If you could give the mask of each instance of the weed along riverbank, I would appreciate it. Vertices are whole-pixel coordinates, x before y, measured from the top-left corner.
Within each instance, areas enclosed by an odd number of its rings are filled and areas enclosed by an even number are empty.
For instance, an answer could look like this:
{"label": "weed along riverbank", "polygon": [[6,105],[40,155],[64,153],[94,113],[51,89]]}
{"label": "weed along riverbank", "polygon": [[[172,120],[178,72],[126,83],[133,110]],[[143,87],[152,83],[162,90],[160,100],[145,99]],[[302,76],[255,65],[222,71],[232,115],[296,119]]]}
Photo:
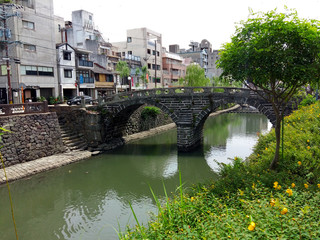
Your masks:
{"label": "weed along riverbank", "polygon": [[158,214],[147,224],[140,224],[137,217],[136,227],[130,228],[125,232],[119,234],[119,239],[283,239],[320,239],[320,153],[319,149],[320,143],[320,104],[318,103],[309,106],[303,107],[284,119],[283,157],[280,161],[276,170],[269,170],[275,148],[275,137],[274,130],[265,135],[261,135],[252,155],[245,161],[235,156],[232,164],[220,164],[220,179],[207,184],[199,184],[190,189],[184,189],[181,181],[180,192],[172,199],[168,198],[161,207],[157,199],[153,199],[158,203]]}

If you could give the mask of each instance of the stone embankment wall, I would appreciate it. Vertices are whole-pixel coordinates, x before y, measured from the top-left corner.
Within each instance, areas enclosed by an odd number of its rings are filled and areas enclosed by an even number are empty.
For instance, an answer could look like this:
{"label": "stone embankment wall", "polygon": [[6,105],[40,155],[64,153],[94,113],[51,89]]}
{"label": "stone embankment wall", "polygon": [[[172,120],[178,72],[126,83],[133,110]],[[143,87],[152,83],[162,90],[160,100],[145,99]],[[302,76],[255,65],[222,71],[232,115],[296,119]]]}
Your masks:
{"label": "stone embankment wall", "polygon": [[153,128],[168,124],[173,123],[172,119],[166,114],[162,112],[159,113],[155,118],[151,117],[145,118],[147,119],[142,119],[141,114],[142,110],[148,105],[143,105],[134,112],[129,119],[124,134],[123,132],[124,136],[126,136],[137,133],[142,131],[146,131]]}
{"label": "stone embankment wall", "polygon": [[[105,130],[104,116],[97,111],[93,111],[94,108],[89,108],[93,110],[87,110],[84,108],[65,106],[56,106],[50,108],[50,111],[56,112],[59,118],[59,122],[75,133],[82,135],[82,139],[87,142],[88,150],[93,151],[106,151],[115,148],[124,144],[124,141],[120,139],[108,139],[106,143],[107,134]],[[156,118],[151,117],[145,120],[141,119],[141,112],[145,106],[142,106],[132,114],[123,132],[122,131],[123,136],[129,135],[167,124],[172,122],[170,118],[162,112],[158,114]]]}
{"label": "stone embankment wall", "polygon": [[43,157],[50,156],[56,154],[61,153],[66,151],[62,141],[60,129],[56,113],[42,113],[38,114],[33,114],[9,116],[0,116],[0,126],[12,132],[6,132],[2,137],[2,141],[0,144],[2,146],[1,151],[4,160],[5,166],[8,166],[33,160]]}

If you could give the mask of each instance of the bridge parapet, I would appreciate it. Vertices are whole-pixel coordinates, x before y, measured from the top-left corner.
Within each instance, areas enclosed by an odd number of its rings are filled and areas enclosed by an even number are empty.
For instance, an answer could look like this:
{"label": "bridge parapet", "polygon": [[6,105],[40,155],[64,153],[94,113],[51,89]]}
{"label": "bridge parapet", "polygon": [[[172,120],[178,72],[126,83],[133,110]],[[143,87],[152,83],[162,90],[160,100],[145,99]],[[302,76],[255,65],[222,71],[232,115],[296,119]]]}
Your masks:
{"label": "bridge parapet", "polygon": [[136,91],[117,94],[109,96],[103,97],[102,102],[106,103],[117,102],[125,100],[136,99],[155,97],[174,96],[189,96],[193,95],[197,96],[202,95],[206,96],[213,95],[217,95],[217,96],[221,95],[225,97],[239,95],[243,97],[247,96],[253,97],[258,95],[249,89],[245,88],[223,87],[176,87],[174,88],[166,88],[148,89]]}

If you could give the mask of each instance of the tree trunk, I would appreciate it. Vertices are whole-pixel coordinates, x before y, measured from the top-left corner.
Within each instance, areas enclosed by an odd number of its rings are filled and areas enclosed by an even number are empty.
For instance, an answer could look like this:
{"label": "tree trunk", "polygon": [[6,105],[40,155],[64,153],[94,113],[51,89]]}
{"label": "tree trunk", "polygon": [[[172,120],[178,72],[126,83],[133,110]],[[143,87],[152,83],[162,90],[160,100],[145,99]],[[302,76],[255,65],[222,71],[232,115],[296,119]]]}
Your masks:
{"label": "tree trunk", "polygon": [[281,114],[276,113],[276,119],[275,130],[276,142],[276,146],[274,158],[270,165],[270,169],[276,169],[279,161],[280,144],[281,138],[281,131],[280,133],[281,127]]}

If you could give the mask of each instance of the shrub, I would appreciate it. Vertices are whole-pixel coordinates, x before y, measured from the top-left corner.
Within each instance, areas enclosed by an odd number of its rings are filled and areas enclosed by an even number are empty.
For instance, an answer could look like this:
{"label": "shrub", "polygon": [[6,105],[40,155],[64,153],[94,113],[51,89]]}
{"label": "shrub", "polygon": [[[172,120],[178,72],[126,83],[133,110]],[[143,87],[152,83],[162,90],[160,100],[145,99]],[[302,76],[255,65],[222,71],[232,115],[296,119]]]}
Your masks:
{"label": "shrub", "polygon": [[151,106],[148,106],[144,107],[144,108],[141,113],[141,117],[144,121],[145,120],[149,118],[156,118],[159,113],[160,113],[160,109],[156,107]]}
{"label": "shrub", "polygon": [[300,102],[299,107],[301,108],[303,106],[307,106],[315,103],[316,102],[316,98],[313,96],[309,94]]}

